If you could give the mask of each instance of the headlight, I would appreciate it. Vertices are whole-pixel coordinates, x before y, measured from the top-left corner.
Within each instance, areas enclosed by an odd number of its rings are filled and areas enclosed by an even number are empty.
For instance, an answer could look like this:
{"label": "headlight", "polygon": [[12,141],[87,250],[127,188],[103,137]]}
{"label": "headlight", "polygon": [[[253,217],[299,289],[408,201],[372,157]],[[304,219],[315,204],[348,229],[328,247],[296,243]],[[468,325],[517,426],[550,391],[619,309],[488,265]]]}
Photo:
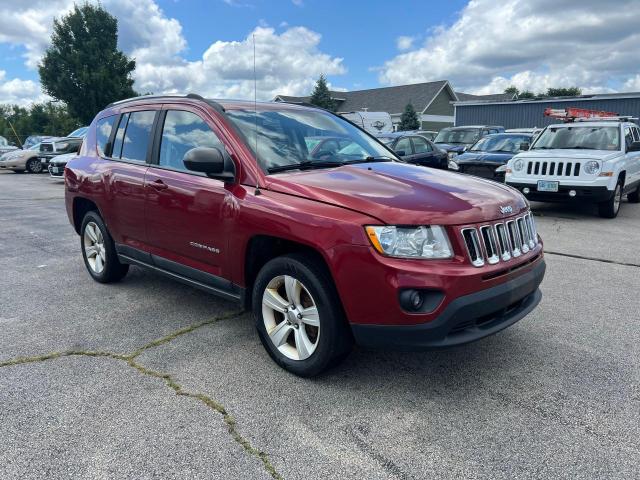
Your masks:
{"label": "headlight", "polygon": [[508,170],[507,165],[505,164],[496,168],[495,171],[497,173],[506,173]]}
{"label": "headlight", "polygon": [[459,169],[459,165],[454,160],[450,160],[448,163],[448,169],[456,171],[460,170]]}
{"label": "headlight", "polygon": [[513,170],[517,171],[521,171],[524,167],[524,161],[521,159],[516,159],[513,163]]}
{"label": "headlight", "polygon": [[600,170],[600,164],[596,161],[591,160],[585,163],[583,168],[585,173],[592,175],[598,174]]}
{"label": "headlight", "polygon": [[393,257],[404,258],[433,259],[447,259],[453,256],[452,250],[445,229],[440,226],[401,227],[395,226],[368,226],[364,227],[372,244],[379,253]]}
{"label": "headlight", "polygon": [[448,152],[447,155],[450,160],[457,156],[457,153],[455,152]]}

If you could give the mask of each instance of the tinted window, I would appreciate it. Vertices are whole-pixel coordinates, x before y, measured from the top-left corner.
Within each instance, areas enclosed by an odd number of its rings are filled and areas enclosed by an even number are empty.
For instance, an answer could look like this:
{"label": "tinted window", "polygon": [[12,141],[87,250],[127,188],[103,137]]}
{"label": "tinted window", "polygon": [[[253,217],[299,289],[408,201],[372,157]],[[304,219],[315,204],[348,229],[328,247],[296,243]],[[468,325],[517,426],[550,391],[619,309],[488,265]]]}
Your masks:
{"label": "tinted window", "polygon": [[624,131],[625,133],[625,138],[626,146],[629,147],[633,142],[634,141],[631,129],[630,127],[625,127]]}
{"label": "tinted window", "polygon": [[167,112],[163,128],[160,152],[159,165],[169,167],[180,170],[187,170],[183,162],[184,155],[190,150],[196,147],[217,147],[222,150],[224,148],[216,135],[202,119],[195,114],[184,111],[171,110]]}
{"label": "tinted window", "polygon": [[120,158],[123,144],[124,135],[129,117],[128,113],[121,116],[120,120],[114,141],[114,143],[111,154],[111,157],[116,158]]}
{"label": "tinted window", "polygon": [[424,153],[432,151],[432,149],[430,145],[429,145],[427,141],[419,137],[413,137],[413,144],[415,153],[418,154]]}
{"label": "tinted window", "polygon": [[145,162],[146,160],[152,126],[155,116],[156,111],[141,111],[137,112],[131,112],[129,117],[124,136],[124,142],[122,148],[121,158],[126,160],[138,162]]}
{"label": "tinted window", "polygon": [[410,155],[412,154],[412,150],[410,142],[410,140],[407,136],[407,138],[403,138],[398,141],[394,149],[394,151],[399,152],[404,152],[403,155]]}
{"label": "tinted window", "polygon": [[640,141],[640,129],[636,128],[638,127],[633,127],[633,132],[635,141]]}
{"label": "tinted window", "polygon": [[96,127],[96,143],[99,156],[105,156],[106,149],[106,145],[109,139],[117,118],[115,115],[98,120]]}

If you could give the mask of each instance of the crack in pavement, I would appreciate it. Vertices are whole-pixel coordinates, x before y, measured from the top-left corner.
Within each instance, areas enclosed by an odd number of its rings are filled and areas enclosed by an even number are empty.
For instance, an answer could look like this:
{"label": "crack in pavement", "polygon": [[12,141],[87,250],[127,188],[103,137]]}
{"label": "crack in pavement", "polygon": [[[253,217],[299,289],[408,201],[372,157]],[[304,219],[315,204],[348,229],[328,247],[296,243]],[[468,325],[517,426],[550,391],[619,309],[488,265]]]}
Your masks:
{"label": "crack in pavement", "polygon": [[242,447],[246,453],[260,460],[264,468],[274,480],[283,480],[282,476],[278,473],[265,452],[254,447],[238,430],[237,424],[234,418],[223,405],[207,395],[186,390],[179,384],[171,374],[158,371],[148,368],[135,360],[141,354],[150,349],[166,344],[179,337],[202,327],[216,323],[220,321],[235,318],[245,313],[243,312],[235,312],[224,315],[179,329],[165,336],[148,343],[128,354],[122,354],[108,351],[92,350],[68,350],[27,357],[17,357],[0,363],[0,368],[40,362],[67,357],[104,357],[123,361],[142,374],[163,380],[166,385],[174,391],[176,395],[192,398],[199,401],[222,416],[224,422],[227,426],[227,431],[234,441]]}
{"label": "crack in pavement", "polygon": [[553,255],[566,257],[585,260],[593,261],[610,264],[625,266],[636,267],[640,267],[640,264],[631,263],[605,259],[594,257],[585,256],[574,254],[562,253],[564,252],[549,251],[545,250],[544,253],[546,255]]}

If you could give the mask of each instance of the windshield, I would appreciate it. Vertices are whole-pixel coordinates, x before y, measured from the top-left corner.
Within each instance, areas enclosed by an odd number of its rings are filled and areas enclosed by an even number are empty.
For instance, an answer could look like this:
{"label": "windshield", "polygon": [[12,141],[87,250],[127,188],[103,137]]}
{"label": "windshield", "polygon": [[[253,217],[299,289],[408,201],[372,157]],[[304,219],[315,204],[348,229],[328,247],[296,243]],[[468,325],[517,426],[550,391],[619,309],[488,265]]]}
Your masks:
{"label": "windshield", "polygon": [[474,144],[479,137],[479,130],[475,129],[444,129],[439,132],[434,141],[435,143],[458,144]]}
{"label": "windshield", "polygon": [[256,129],[258,134],[258,163],[265,172],[274,171],[298,165],[327,167],[373,159],[395,159],[394,155],[376,141],[351,124],[334,115],[320,111],[285,109],[279,110],[270,109],[262,111],[242,110],[226,110],[227,116],[239,129],[246,138],[248,147],[256,154]]}
{"label": "windshield", "polygon": [[531,141],[531,137],[526,135],[491,135],[481,139],[472,146],[468,151],[496,152],[511,153],[519,152],[523,143],[529,144]]}
{"label": "windshield", "polygon": [[68,137],[83,137],[85,136],[88,129],[88,127],[80,127],[69,134]]}
{"label": "windshield", "polygon": [[602,150],[620,150],[620,136],[619,127],[615,126],[586,126],[548,127],[539,137],[531,149],[579,149]]}

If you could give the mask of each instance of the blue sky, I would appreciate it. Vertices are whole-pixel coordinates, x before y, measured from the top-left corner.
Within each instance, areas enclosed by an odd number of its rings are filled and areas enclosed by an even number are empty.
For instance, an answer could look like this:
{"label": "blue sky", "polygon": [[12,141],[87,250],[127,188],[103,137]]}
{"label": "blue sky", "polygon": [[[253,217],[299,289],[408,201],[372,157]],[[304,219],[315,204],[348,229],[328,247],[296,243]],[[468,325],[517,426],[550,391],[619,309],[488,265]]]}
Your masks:
{"label": "blue sky", "polygon": [[[119,47],[137,62],[134,87],[141,92],[167,93],[194,92],[217,98],[251,98],[253,94],[253,34],[257,44],[258,98],[268,100],[277,94],[308,95],[321,72],[326,74],[333,88],[350,90],[448,79],[455,90],[478,94],[499,93],[510,85],[540,93],[550,87],[578,86],[586,93],[640,90],[640,11],[637,0],[616,0],[616,8],[600,0],[471,0],[430,1],[240,0],[99,0],[100,4],[119,21]],[[74,0],[0,0],[0,103],[27,103],[48,99],[41,90],[36,67],[49,43],[53,21],[73,8]]]}

